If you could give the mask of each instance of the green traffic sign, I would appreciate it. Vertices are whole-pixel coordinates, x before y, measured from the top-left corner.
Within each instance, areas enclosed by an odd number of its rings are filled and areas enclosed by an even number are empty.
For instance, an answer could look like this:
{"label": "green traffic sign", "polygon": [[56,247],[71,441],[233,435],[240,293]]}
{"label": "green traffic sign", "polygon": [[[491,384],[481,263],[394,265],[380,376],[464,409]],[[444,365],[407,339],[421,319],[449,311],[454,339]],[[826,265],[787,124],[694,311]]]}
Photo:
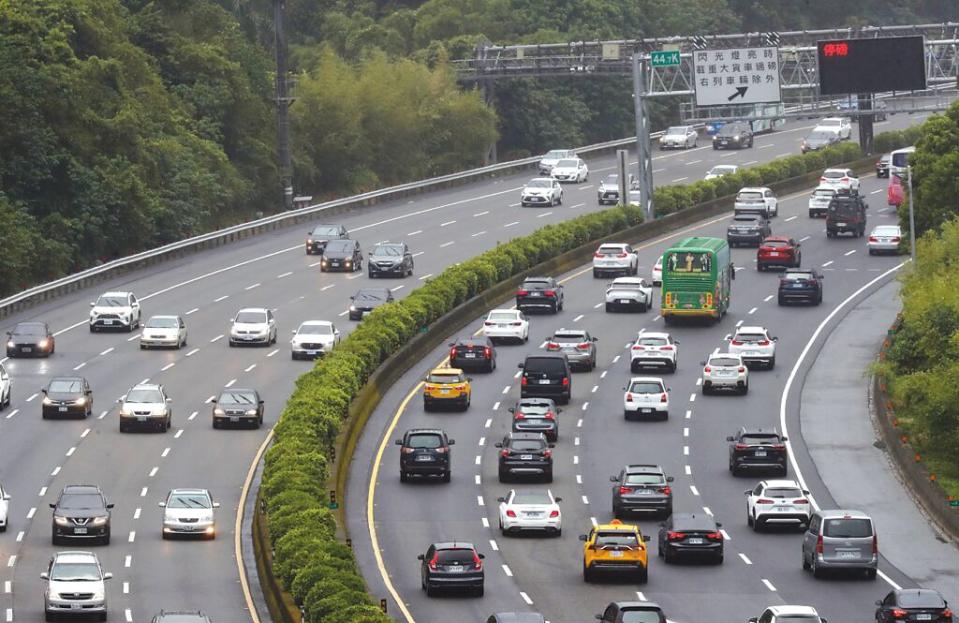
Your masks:
{"label": "green traffic sign", "polygon": [[650,53],[651,65],[654,67],[663,67],[680,65],[680,51],[654,51]]}
{"label": "green traffic sign", "polygon": [[952,507],[959,507],[959,500],[950,500],[948,504]]}

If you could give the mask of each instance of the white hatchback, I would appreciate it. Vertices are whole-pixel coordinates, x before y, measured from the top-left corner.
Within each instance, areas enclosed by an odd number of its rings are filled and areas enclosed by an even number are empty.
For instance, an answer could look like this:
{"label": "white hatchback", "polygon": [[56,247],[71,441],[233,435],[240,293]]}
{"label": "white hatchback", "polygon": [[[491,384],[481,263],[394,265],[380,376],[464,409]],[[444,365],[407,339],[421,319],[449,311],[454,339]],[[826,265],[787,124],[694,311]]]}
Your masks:
{"label": "white hatchback", "polygon": [[502,535],[524,531],[539,531],[555,536],[561,536],[562,528],[562,520],[561,511],[558,503],[563,499],[555,496],[548,490],[510,491],[507,496],[499,498],[499,525]]}
{"label": "white hatchback", "polygon": [[528,341],[529,335],[529,321],[523,312],[515,309],[497,309],[489,312],[483,324],[482,334],[495,342],[505,340],[514,340],[522,342]]}
{"label": "white hatchback", "polygon": [[812,512],[809,492],[801,487],[797,482],[790,480],[770,480],[760,482],[753,488],[745,491],[746,503],[747,524],[757,531],[764,526],[782,524],[804,526],[808,524]]}
{"label": "white hatchback", "polygon": [[715,179],[723,176],[735,174],[739,172],[739,165],[716,165],[709,170],[703,179],[708,180]]}
{"label": "white hatchback", "polygon": [[601,277],[607,274],[613,274],[636,275],[638,271],[638,255],[629,244],[621,243],[607,243],[599,246],[593,257],[592,269],[594,277]]}
{"label": "white hatchback", "polygon": [[657,377],[633,377],[624,389],[624,417],[627,421],[635,416],[658,417],[663,420],[668,419],[670,389],[666,387],[662,379]]}
{"label": "white hatchback", "polygon": [[701,379],[702,394],[707,395],[718,389],[728,389],[743,394],[747,394],[749,387],[749,369],[738,354],[724,353],[712,353],[706,361],[700,362],[703,367]]}
{"label": "white hatchback", "polygon": [[183,318],[177,315],[160,315],[150,317],[144,325],[140,336],[139,345],[142,350],[153,347],[165,347],[180,348],[187,345],[187,331]]}
{"label": "white hatchback", "polygon": [[574,182],[579,183],[587,181],[589,173],[586,163],[581,158],[568,158],[559,160],[550,172],[551,177],[561,182]]}
{"label": "white hatchback", "polygon": [[304,358],[314,358],[330,352],[340,341],[340,332],[331,321],[311,320],[303,322],[294,332],[291,341],[291,356],[293,360]]}
{"label": "white hatchback", "polygon": [[656,261],[653,267],[651,272],[651,276],[652,282],[654,286],[660,286],[662,283],[662,275],[663,257],[659,256]]}
{"label": "white hatchback", "polygon": [[740,326],[734,335],[725,337],[729,342],[729,353],[741,356],[744,363],[748,366],[758,364],[764,365],[767,369],[773,369],[775,365],[777,337],[770,336],[768,331],[762,326]]}
{"label": "white hatchback", "polygon": [[640,331],[636,340],[630,348],[630,372],[637,372],[644,368],[651,367],[662,367],[671,372],[675,372],[678,365],[678,348],[679,342],[673,339],[669,333]]}

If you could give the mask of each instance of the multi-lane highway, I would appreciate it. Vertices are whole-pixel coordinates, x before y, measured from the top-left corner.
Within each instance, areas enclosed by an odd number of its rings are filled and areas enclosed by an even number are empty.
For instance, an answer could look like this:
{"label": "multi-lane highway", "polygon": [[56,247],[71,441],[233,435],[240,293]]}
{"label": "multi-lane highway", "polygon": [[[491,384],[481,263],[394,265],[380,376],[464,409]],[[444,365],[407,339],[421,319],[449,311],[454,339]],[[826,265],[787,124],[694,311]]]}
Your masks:
{"label": "multi-lane highway", "polygon": [[[12,495],[9,530],[0,535],[0,621],[34,621],[42,618],[41,574],[55,549],[50,542],[51,503],[65,484],[97,483],[114,504],[112,545],[91,547],[114,577],[108,591],[112,618],[145,621],[161,608],[201,608],[220,622],[249,620],[234,553],[234,520],[247,470],[299,376],[310,364],[290,360],[287,338],[303,319],[332,319],[345,335],[352,325],[345,316],[351,293],[370,282],[365,274],[319,274],[318,258],[302,252],[306,227],[275,232],[117,278],[92,291],[77,292],[7,319],[9,327],[20,320],[45,319],[57,333],[57,353],[49,359],[14,359],[4,362],[13,377],[13,404],[0,413],[0,480]],[[450,264],[475,255],[495,244],[556,221],[597,209],[594,184],[614,167],[611,157],[591,161],[592,174],[588,183],[568,188],[564,205],[540,210],[518,208],[518,191],[531,174],[521,174],[438,192],[337,217],[366,248],[381,240],[405,240],[416,254],[416,275],[405,279],[377,281],[401,296]],[[619,370],[611,360],[636,328],[637,319],[625,316],[599,328],[603,364],[594,375],[576,376],[576,401],[566,415],[570,421],[589,398],[591,378],[599,388],[583,416],[580,455],[583,461],[583,493],[596,501],[579,509],[568,503],[567,524],[573,528],[606,507],[600,484],[616,466],[606,464],[619,422],[600,427],[590,423],[618,400]],[[189,330],[189,346],[179,351],[139,351],[135,333],[88,333],[86,323],[89,302],[106,290],[132,290],[143,302],[144,315],[183,314]],[[679,183],[700,179],[714,163],[750,164],[798,152],[798,142],[813,122],[792,123],[772,136],[757,138],[756,148],[739,152],[714,152],[709,147],[655,156],[657,183]],[[217,540],[204,542],[160,540],[160,500],[173,487],[208,487],[220,503]],[[163,384],[174,401],[173,429],[165,434],[119,434],[115,401],[132,385],[147,380]],[[470,433],[462,432],[454,489],[423,499],[446,510],[430,514],[430,522],[461,518],[464,535],[480,524],[475,495],[494,499],[489,460],[482,466],[483,486],[477,489],[464,461],[472,461]],[[212,430],[209,398],[226,385],[257,388],[266,399],[266,427],[261,430]],[[39,391],[52,375],[85,375],[94,389],[94,416],[88,420],[41,420]],[[546,581],[534,560],[565,574],[576,551],[564,539],[551,546],[564,557],[543,556],[537,542],[529,542],[527,566],[513,554],[509,563],[530,596],[563,604],[571,585],[566,580]],[[251,305],[275,308],[282,339],[275,347],[230,349],[224,338],[235,310]],[[705,477],[717,450],[706,443],[730,428],[710,426],[707,413],[697,414],[689,427],[692,474]],[[567,324],[604,322],[592,307],[598,283],[570,283],[570,303],[562,318]],[[868,276],[861,250],[852,258],[837,256],[827,296],[837,296],[848,282]],[[458,422],[472,422],[479,411],[493,417],[492,395],[503,391],[502,374],[479,382],[473,410]],[[692,339],[684,367],[671,383],[677,400],[688,388],[697,337]],[[763,309],[762,299],[753,302],[748,279],[737,282],[736,314],[748,305]],[[680,411],[666,426],[629,428],[637,443],[655,430],[669,436],[682,417]],[[664,437],[654,454],[679,476]],[[489,599],[507,602],[518,594],[491,586]],[[798,331],[820,311],[795,310]],[[415,576],[390,553],[397,580]],[[405,498],[399,511],[409,518],[424,509]],[[878,130],[914,123],[916,118],[894,117]],[[536,330],[540,336],[561,319],[537,319]],[[573,472],[563,469],[556,488],[573,486]],[[764,404],[751,395],[750,402],[724,401],[725,408]],[[784,230],[805,224],[780,218],[776,225]],[[462,505],[448,497],[453,490],[469,494]],[[519,350],[504,350],[503,371]],[[576,423],[572,421],[561,444],[568,446]],[[714,512],[727,514],[721,500],[714,501]],[[563,446],[560,465],[573,454]],[[498,428],[478,434],[491,440]],[[653,583],[666,577],[654,568]],[[781,328],[787,351],[792,341]],[[869,266],[886,266],[892,262],[879,260]],[[652,247],[642,256],[648,266]],[[476,611],[493,609],[493,600]]]}

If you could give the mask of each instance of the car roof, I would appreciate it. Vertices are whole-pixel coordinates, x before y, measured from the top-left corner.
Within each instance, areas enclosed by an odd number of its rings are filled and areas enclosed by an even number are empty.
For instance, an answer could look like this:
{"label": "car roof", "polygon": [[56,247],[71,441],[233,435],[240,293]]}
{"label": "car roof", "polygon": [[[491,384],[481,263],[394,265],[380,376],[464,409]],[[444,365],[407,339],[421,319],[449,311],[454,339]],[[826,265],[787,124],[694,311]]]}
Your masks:
{"label": "car roof", "polygon": [[545,353],[541,354],[527,355],[525,361],[535,360],[542,359],[555,359],[559,360],[568,361],[567,357],[565,353]]}
{"label": "car roof", "polygon": [[619,247],[624,248],[630,245],[627,244],[629,243],[610,242],[606,242],[608,243],[602,243],[598,246],[601,247]]}
{"label": "car roof", "polygon": [[781,616],[814,616],[818,617],[818,613],[814,607],[803,605],[777,605],[768,607],[768,609],[778,617]]}
{"label": "car roof", "polygon": [[771,189],[767,187],[744,187],[739,190],[739,192],[763,192]]}
{"label": "car roof", "polygon": [[575,335],[584,335],[588,332],[583,329],[570,329],[562,328],[557,330],[552,334],[557,335],[562,334]]}
{"label": "car roof", "polygon": [[901,231],[901,227],[898,225],[879,225],[874,227],[873,231],[886,230],[890,230]]}
{"label": "car roof", "polygon": [[653,474],[661,474],[665,472],[661,466],[653,464],[627,464],[624,469],[628,474],[638,474],[642,473]]}
{"label": "car roof", "polygon": [[97,494],[101,493],[99,486],[86,484],[72,484],[63,486],[62,494]]}
{"label": "car roof", "polygon": [[135,389],[146,389],[161,390],[163,385],[158,384],[150,383],[142,383],[134,385],[131,389],[131,391]]}
{"label": "car roof", "polygon": [[149,317],[147,322],[154,319],[179,319],[180,317],[179,315],[171,314],[156,314]]}
{"label": "car roof", "polygon": [[109,291],[101,294],[100,296],[120,296],[124,297],[130,294],[130,292],[124,291]]}
{"label": "car roof", "polygon": [[781,480],[770,480],[762,481],[759,483],[765,487],[772,487],[774,488],[779,487],[784,488],[789,487],[793,487],[802,489],[801,485],[795,481],[791,480],[779,479]]}
{"label": "car roof", "polygon": [[491,342],[490,338],[483,336],[469,336],[465,337],[454,339],[454,344],[460,345],[461,344],[490,344]]}
{"label": "car roof", "polygon": [[66,563],[80,563],[99,562],[95,553],[86,551],[82,551],[69,550],[57,552],[53,555],[57,562]]}
{"label": "car roof", "polygon": [[555,404],[554,400],[550,398],[538,397],[526,397],[518,400],[517,404],[521,405],[542,404]]}
{"label": "car roof", "polygon": [[643,382],[655,382],[665,384],[662,378],[658,377],[645,377],[642,376],[638,377],[630,377],[630,383]]}
{"label": "car roof", "polygon": [[515,309],[497,308],[499,309],[490,310],[489,314],[491,314],[495,312],[508,312],[515,315],[517,315],[522,312],[521,311],[517,309]]}
{"label": "car roof", "polygon": [[547,276],[527,276],[524,280],[524,282],[535,281],[552,281],[554,278]]}
{"label": "car roof", "polygon": [[447,435],[443,429],[433,428],[414,428],[406,431],[405,435],[420,434],[430,434]]}
{"label": "car roof", "polygon": [[767,331],[763,326],[751,325],[749,326],[741,326],[737,328],[737,333],[759,333]]}
{"label": "car roof", "polygon": [[845,518],[868,519],[872,520],[870,516],[859,510],[851,509],[823,509],[818,512],[825,518]]}
{"label": "car roof", "polygon": [[787,268],[784,272],[784,274],[809,273],[817,272],[814,268],[810,267],[811,268]]}
{"label": "car roof", "polygon": [[779,435],[778,429],[775,427],[770,428],[766,427],[744,427],[746,426],[740,428],[740,433],[747,435],[773,435],[771,434]]}
{"label": "car roof", "polygon": [[175,495],[204,494],[210,496],[209,491],[205,489],[195,488],[175,488],[170,490],[169,495]]}
{"label": "car roof", "polygon": [[22,326],[37,326],[46,327],[47,323],[43,321],[22,321],[15,324],[14,328]]}
{"label": "car roof", "polygon": [[53,380],[60,381],[78,381],[82,382],[85,381],[84,377],[76,376],[55,376],[50,378],[50,382],[55,381]]}
{"label": "car roof", "polygon": [[733,353],[725,352],[711,352],[706,360],[710,360],[714,358],[732,358],[741,360],[742,359],[741,355]]}
{"label": "car roof", "polygon": [[763,215],[750,213],[748,214],[734,214],[733,220],[744,221],[751,221],[760,220]]}
{"label": "car roof", "polygon": [[641,532],[640,527],[635,524],[628,524],[614,518],[611,522],[603,524],[599,524],[595,527],[596,531],[601,531],[605,532],[616,531]]}
{"label": "car roof", "polygon": [[828,191],[833,193],[837,192],[835,187],[831,185],[827,184],[821,184],[814,189],[814,192],[819,190]]}
{"label": "car roof", "polygon": [[654,610],[661,611],[662,609],[657,603],[649,601],[622,601],[618,602],[613,602],[609,605],[615,604],[620,610],[628,609],[633,610]]}
{"label": "car roof", "polygon": [[391,291],[387,288],[367,287],[358,289],[355,296],[365,295],[368,294],[372,294],[386,298],[388,297]]}
{"label": "car roof", "polygon": [[830,167],[825,169],[823,173],[832,172],[838,172],[843,173],[852,172],[852,170],[848,168],[844,167]]}
{"label": "car roof", "polygon": [[453,376],[458,375],[463,373],[463,369],[448,367],[450,368],[441,367],[431,369],[430,374],[433,375],[440,375]]}
{"label": "car roof", "polygon": [[262,307],[250,307],[246,308],[242,308],[236,313],[249,312],[259,312],[266,313],[267,309]]}
{"label": "car roof", "polygon": [[333,323],[331,321],[323,320],[306,320],[302,322],[301,321],[300,326],[311,324],[321,325],[328,326],[332,326]]}
{"label": "car roof", "polygon": [[638,338],[643,337],[668,338],[672,337],[669,333],[665,332],[659,332],[640,330],[638,333]]}
{"label": "car roof", "polygon": [[258,393],[257,390],[251,388],[235,387],[224,387],[220,392],[220,394],[231,393]]}

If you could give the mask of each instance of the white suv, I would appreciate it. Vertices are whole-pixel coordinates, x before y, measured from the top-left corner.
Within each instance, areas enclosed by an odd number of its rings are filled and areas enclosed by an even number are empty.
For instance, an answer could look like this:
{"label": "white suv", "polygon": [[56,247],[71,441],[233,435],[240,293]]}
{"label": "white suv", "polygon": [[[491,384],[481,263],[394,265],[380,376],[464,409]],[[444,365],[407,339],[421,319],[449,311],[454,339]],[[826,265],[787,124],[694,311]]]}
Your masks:
{"label": "white suv", "polygon": [[840,140],[845,140],[850,139],[852,124],[850,118],[846,117],[831,117],[822,119],[814,128],[812,132],[829,132],[837,135]]}
{"label": "white suv", "polygon": [[107,292],[101,295],[96,302],[90,302],[91,308],[89,319],[89,332],[95,332],[103,329],[116,328],[131,331],[140,326],[141,318],[140,304],[136,297],[130,292],[120,292]]}
{"label": "white suv", "polygon": [[741,356],[744,363],[748,366],[752,364],[761,364],[770,369],[775,368],[776,344],[779,338],[771,336],[765,327],[755,326],[740,326],[734,335],[725,337],[729,342],[729,353]]}
{"label": "white suv", "polygon": [[261,344],[267,346],[276,342],[277,336],[277,330],[276,321],[272,310],[263,308],[247,308],[239,310],[232,321],[229,338],[229,345],[234,346],[241,344]]}
{"label": "white suv", "polygon": [[126,432],[135,426],[147,427],[157,429],[161,432],[165,432],[169,430],[172,424],[172,399],[166,395],[163,386],[158,384],[138,384],[132,388],[122,397],[117,401],[120,405],[119,416],[119,432]]}
{"label": "white suv", "polygon": [[628,420],[635,416],[657,416],[664,420],[668,419],[669,401],[668,395],[670,391],[665,385],[662,379],[657,377],[633,377],[625,388],[624,401],[624,418]]}
{"label": "white suv", "polygon": [[860,181],[857,175],[852,169],[844,168],[828,168],[823,173],[819,181],[820,186],[827,186],[833,188],[845,188],[858,192],[860,187]]}
{"label": "white suv", "polygon": [[593,257],[592,269],[594,277],[600,277],[608,273],[628,275],[636,275],[638,271],[638,255],[629,244],[621,243],[607,243],[599,246]]}
{"label": "white suv", "polygon": [[703,367],[701,380],[702,394],[707,395],[718,389],[728,389],[744,395],[748,393],[749,385],[749,370],[740,355],[728,353],[712,353],[706,361],[700,362]]}
{"label": "white suv", "polygon": [[670,372],[675,372],[678,365],[678,348],[679,342],[673,339],[669,333],[640,331],[636,340],[630,349],[630,366],[631,372],[636,372],[646,367],[664,367]]}
{"label": "white suv", "polygon": [[62,551],[54,554],[49,563],[47,571],[41,573],[41,578],[47,582],[44,591],[44,603],[45,617],[48,622],[59,614],[69,614],[96,615],[100,621],[107,621],[107,601],[105,587],[105,581],[112,578],[112,573],[103,572],[97,557],[94,553],[82,551]]}
{"label": "white suv", "polygon": [[652,287],[645,279],[637,277],[620,277],[615,279],[608,285],[605,295],[605,311],[609,312],[624,308],[637,308],[639,312],[646,312],[652,304]]}
{"label": "white suv", "polygon": [[786,524],[804,526],[808,525],[811,514],[811,506],[809,498],[809,491],[803,489],[797,482],[790,480],[771,480],[759,482],[753,489],[745,490],[747,522],[756,532],[766,525],[777,524]]}
{"label": "white suv", "polygon": [[312,320],[303,322],[298,329],[294,330],[291,345],[292,359],[311,358],[324,355],[332,350],[340,341],[340,333],[331,321]]}
{"label": "white suv", "polygon": [[773,191],[767,187],[745,187],[740,190],[735,199],[734,206],[734,215],[747,214],[760,214],[768,219],[778,216],[778,200]]}
{"label": "white suv", "polygon": [[563,197],[563,190],[558,181],[551,178],[534,178],[525,185],[521,192],[521,207],[534,206],[553,206],[562,203]]}

